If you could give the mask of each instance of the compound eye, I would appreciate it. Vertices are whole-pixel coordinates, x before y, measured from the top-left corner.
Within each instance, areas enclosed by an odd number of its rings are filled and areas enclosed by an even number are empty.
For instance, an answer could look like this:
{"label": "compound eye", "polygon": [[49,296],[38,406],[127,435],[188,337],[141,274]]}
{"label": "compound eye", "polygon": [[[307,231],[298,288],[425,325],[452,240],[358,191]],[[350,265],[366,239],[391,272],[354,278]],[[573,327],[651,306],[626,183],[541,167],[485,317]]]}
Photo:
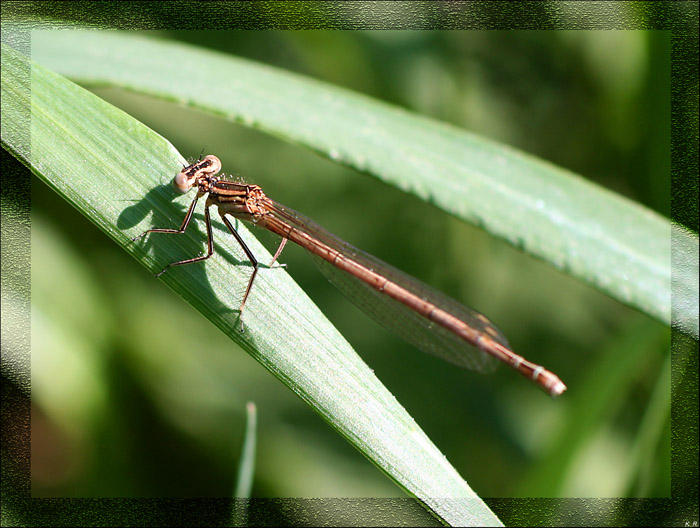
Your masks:
{"label": "compound eye", "polygon": [[188,176],[185,172],[180,172],[173,180],[173,186],[176,191],[183,194],[187,193],[191,188],[193,184],[193,178],[191,181]]}
{"label": "compound eye", "polygon": [[206,172],[213,175],[217,173],[221,170],[222,166],[220,159],[214,155],[207,155],[203,161],[208,161],[210,165],[206,168]]}

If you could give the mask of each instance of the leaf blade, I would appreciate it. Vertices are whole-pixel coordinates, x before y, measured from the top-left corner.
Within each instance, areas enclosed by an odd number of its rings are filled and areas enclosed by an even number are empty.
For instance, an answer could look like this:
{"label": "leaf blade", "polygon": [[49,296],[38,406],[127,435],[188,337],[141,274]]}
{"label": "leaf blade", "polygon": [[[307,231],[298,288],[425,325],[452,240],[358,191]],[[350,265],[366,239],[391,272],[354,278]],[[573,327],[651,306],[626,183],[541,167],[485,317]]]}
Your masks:
{"label": "leaf blade", "polygon": [[[417,497],[445,521],[461,525],[470,520],[479,524],[498,524],[498,520],[451,466],[380,382],[288,275],[271,270],[260,277],[261,283],[247,305],[246,333],[242,334],[236,329],[237,285],[249,272],[246,266],[230,266],[240,262],[240,250],[221,237],[216,242],[221,253],[201,267],[192,266],[164,275],[164,281],[288,386],[402,488]],[[154,269],[153,257],[129,239],[149,226],[149,216],[177,223],[182,217],[172,211],[187,204],[187,196],[174,200],[168,185],[153,186],[155,181],[167,181],[184,161],[166,140],[113,106],[3,45],[3,97],[5,118],[13,120],[29,103],[32,117],[28,138],[3,132],[3,144],[13,152],[22,152],[20,146],[27,138],[31,144],[31,156],[18,156],[39,176],[131,254]],[[164,237],[156,246],[163,253],[156,261],[193,247],[197,234],[189,233],[180,237]],[[254,252],[268,258],[270,254],[241,226],[241,234]],[[18,86],[31,68],[31,97]],[[449,508],[441,504],[438,497],[459,497]],[[279,304],[280,297],[290,302]],[[135,197],[146,197],[134,203]]]}
{"label": "leaf blade", "polygon": [[[464,220],[477,225],[538,258],[665,323],[671,323],[671,224],[657,213],[556,166],[456,128],[324,83],[227,55],[183,45],[104,32],[65,32],[49,40],[40,31],[34,40],[34,56],[66,74],[87,83],[108,83],[186,104],[272,133],[405,190]],[[680,302],[679,319],[685,331],[698,337],[698,318],[689,307],[696,306],[698,275],[682,276],[679,296],[691,296],[690,302]],[[215,84],[207,75],[194,75],[181,83],[181,72],[215,72]],[[686,244],[698,243],[695,235],[680,233]]]}

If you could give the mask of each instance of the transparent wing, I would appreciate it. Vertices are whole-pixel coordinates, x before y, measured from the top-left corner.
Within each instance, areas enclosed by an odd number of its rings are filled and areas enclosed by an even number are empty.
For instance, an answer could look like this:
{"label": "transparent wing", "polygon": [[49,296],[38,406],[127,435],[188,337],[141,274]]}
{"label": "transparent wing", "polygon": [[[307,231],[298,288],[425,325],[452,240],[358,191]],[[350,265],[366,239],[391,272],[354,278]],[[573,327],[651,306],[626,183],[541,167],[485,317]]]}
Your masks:
{"label": "transparent wing", "polygon": [[[462,367],[481,372],[491,371],[498,362],[495,358],[439,325],[412,310],[405,305],[310,252],[313,260],[322,272],[346,297],[386,328],[423,351]],[[421,298],[448,312],[488,338],[510,349],[507,339],[484,315],[461,304],[429,286],[343,241],[300,213],[270,200],[272,214],[300,231],[310,235],[349,258],[376,272]]]}

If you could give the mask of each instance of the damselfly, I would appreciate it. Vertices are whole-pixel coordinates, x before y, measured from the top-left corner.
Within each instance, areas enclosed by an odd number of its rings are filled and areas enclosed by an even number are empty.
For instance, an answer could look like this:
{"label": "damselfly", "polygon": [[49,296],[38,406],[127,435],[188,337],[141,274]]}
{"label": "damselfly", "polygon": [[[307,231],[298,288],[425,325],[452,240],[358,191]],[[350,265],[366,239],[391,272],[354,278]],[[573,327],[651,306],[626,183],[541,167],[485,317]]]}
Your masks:
{"label": "damselfly", "polygon": [[346,296],[380,323],[420,349],[462,367],[484,372],[494,365],[494,358],[506,364],[537,384],[552,396],[558,396],[566,390],[565,384],[553,373],[513,352],[504,335],[482,314],[464,306],[417,280],[343,241],[304,216],[268,198],[260,187],[230,180],[225,175],[215,176],[221,169],[221,161],[215,156],[209,155],[183,169],[173,180],[177,192],[185,193],[196,186],[197,192],[179,229],[149,229],[133,240],[150,233],[185,233],[199,198],[208,195],[205,207],[205,222],[207,233],[207,254],[171,263],[155,276],[159,276],[171,267],[202,261],[212,256],[214,249],[209,207],[217,206],[221,219],[245,252],[253,268],[240,308],[241,315],[259,269],[259,264],[226,215],[251,222],[280,236],[282,240],[270,265],[276,261],[288,239],[309,251],[315,258],[321,270]]}

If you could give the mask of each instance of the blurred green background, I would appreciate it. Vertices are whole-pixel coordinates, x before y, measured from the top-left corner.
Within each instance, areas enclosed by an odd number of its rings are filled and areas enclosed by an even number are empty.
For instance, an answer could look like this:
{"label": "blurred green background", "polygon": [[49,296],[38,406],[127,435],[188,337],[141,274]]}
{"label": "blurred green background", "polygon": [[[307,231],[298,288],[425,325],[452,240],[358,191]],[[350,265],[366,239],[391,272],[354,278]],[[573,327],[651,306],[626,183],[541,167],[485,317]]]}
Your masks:
{"label": "blurred green background", "polygon": [[[553,401],[505,367],[488,376],[461,370],[417,351],[369,320],[327,282],[300,248],[288,247],[280,260],[481,497],[670,497],[671,490],[670,329],[412,197],[268,135],[171,103],[103,86],[92,90],[166,137],[185,156],[216,153],[227,171],[262,186],[270,197],[305,214],[344,239],[488,315],[505,332],[516,351],[556,372],[570,387],[561,399]],[[259,425],[254,497],[400,497],[404,494],[291,392],[146,271],[40,181],[32,180],[32,496],[40,497],[231,497],[248,400],[257,403]],[[670,217],[670,33],[649,31],[183,31],[147,33],[153,38],[178,40],[255,60],[336,84],[450,123],[549,160]],[[632,358],[613,397],[599,403],[590,397],[615,374],[616,357]],[[275,238],[259,230],[255,233],[274,250]],[[207,74],[216,82],[215,72],[182,72],[182,76]]]}

